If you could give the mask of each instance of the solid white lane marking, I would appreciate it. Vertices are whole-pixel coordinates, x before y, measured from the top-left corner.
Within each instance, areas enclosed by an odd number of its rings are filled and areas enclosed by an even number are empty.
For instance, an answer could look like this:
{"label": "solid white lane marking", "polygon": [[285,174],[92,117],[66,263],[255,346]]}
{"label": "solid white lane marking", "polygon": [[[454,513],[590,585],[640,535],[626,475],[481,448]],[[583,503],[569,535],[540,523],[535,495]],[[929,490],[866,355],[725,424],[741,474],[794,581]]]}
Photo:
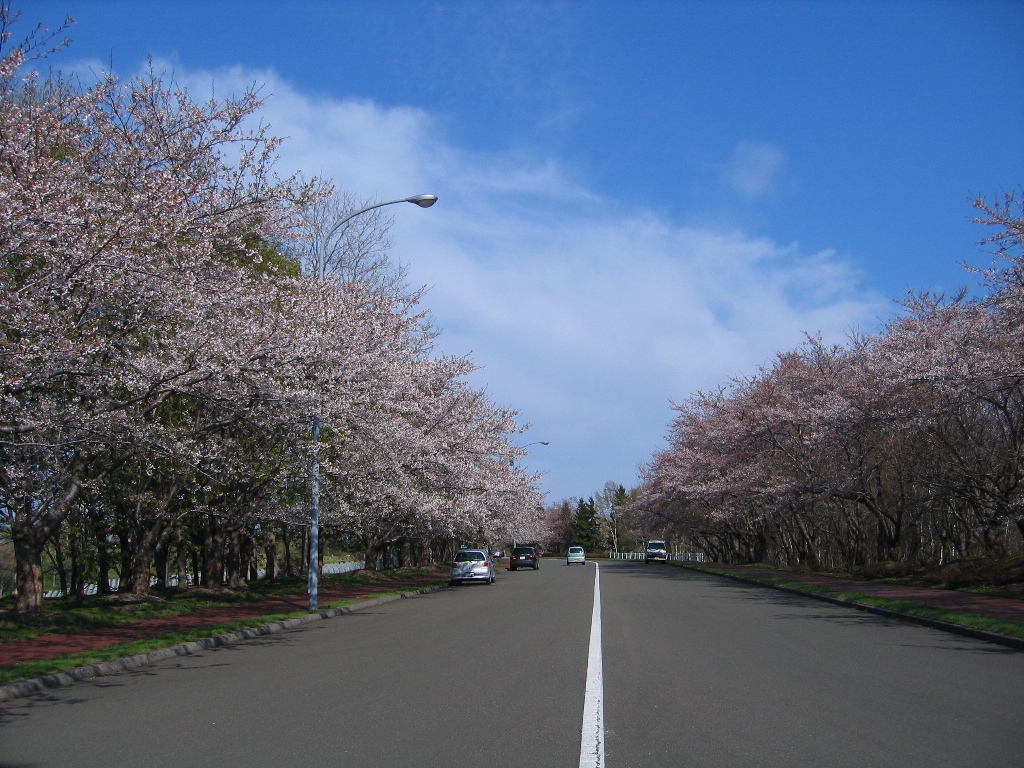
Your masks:
{"label": "solid white lane marking", "polygon": [[579,768],[605,768],[603,672],[600,586],[599,565],[595,562],[594,603],[593,607],[582,730],[581,748]]}

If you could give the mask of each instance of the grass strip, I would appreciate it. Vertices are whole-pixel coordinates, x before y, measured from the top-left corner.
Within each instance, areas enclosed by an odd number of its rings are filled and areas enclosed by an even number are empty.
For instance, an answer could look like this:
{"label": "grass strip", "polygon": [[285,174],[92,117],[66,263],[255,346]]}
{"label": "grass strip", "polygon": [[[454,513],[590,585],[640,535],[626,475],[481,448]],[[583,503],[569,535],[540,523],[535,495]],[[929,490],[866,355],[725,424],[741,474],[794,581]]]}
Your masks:
{"label": "grass strip", "polygon": [[[46,601],[46,611],[40,615],[17,615],[10,611],[0,614],[0,643],[53,634],[69,634],[118,626],[148,619],[180,615],[213,608],[234,607],[275,598],[305,595],[306,581],[293,578],[271,582],[254,582],[248,587],[223,596],[197,594],[189,591],[161,593],[164,599],[160,602],[121,604],[104,602],[102,598],[91,597],[78,600],[60,600]],[[321,591],[389,582],[397,584],[430,573],[430,569],[422,568],[399,574],[375,575],[358,573],[324,576],[320,583]],[[13,605],[13,599],[5,598],[0,605]]]}
{"label": "grass strip", "polygon": [[[309,611],[293,611],[285,613],[269,614],[236,621],[204,626],[163,635],[48,659],[22,663],[0,668],[0,684],[31,678],[97,663],[144,653],[172,646],[308,615]],[[320,606],[321,611],[361,603],[361,599],[344,598]],[[366,596],[371,599],[401,594],[409,590],[403,587]],[[417,589],[429,588],[443,582],[417,585]]]}
{"label": "grass strip", "polygon": [[827,596],[846,601],[908,614],[1024,639],[1024,623],[991,617],[976,613],[952,610],[911,601],[888,598],[856,592],[844,591],[821,586],[752,574],[748,574],[696,566],[692,566],[694,570],[716,575],[728,574],[750,582],[772,584],[796,591]]}
{"label": "grass strip", "polygon": [[0,668],[0,683],[6,683],[84,666],[113,659],[131,656],[179,644],[202,639],[301,616],[303,612],[275,614],[221,624],[211,625],[173,633],[159,637],[139,640],[76,653],[49,659],[27,662]]}
{"label": "grass strip", "polygon": [[855,592],[829,591],[828,596],[852,602],[960,625],[1017,638],[1024,639],[1024,623],[991,617],[981,614],[951,610],[910,601],[887,598]]}

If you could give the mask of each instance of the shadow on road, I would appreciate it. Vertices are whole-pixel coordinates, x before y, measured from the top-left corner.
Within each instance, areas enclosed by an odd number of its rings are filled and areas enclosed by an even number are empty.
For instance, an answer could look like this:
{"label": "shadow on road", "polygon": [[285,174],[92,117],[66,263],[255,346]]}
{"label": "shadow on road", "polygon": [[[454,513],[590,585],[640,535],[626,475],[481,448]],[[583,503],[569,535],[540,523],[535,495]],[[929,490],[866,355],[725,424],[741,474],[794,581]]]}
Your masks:
{"label": "shadow on road", "polygon": [[611,561],[606,568],[615,568],[614,573],[634,577],[685,582],[699,582],[715,590],[721,590],[723,599],[736,599],[779,608],[797,608],[805,610],[777,613],[775,618],[791,621],[827,622],[843,626],[867,626],[897,630],[909,628],[931,629],[933,642],[902,642],[905,647],[927,648],[986,655],[1013,655],[1020,651],[905,621],[866,612],[856,608],[832,604],[825,608],[822,601],[810,596],[805,596],[779,591],[767,586],[739,581],[720,576],[657,563],[648,564],[634,561]]}

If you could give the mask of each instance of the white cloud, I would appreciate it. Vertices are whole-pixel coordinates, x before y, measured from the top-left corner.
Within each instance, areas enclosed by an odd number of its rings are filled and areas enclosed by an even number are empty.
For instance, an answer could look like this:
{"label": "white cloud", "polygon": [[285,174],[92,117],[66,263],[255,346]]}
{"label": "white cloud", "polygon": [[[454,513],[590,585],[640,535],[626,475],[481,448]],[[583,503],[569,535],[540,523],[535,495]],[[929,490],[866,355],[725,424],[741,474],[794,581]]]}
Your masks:
{"label": "white cloud", "polygon": [[780,147],[768,142],[739,141],[734,148],[731,159],[720,168],[724,179],[734,191],[747,198],[756,198],[772,194],[775,190],[781,172],[786,162],[786,156]]}
{"label": "white cloud", "polygon": [[[198,90],[214,80],[221,95],[261,81],[269,98],[261,117],[288,140],[281,149],[282,170],[322,174],[361,196],[385,199],[426,192],[438,194],[441,202],[427,212],[411,206],[393,209],[395,255],[410,266],[414,281],[432,286],[425,301],[445,331],[440,340],[445,352],[471,355],[483,369],[474,376],[500,403],[517,407],[534,427],[526,440],[550,440],[551,446],[534,452],[534,466],[549,470],[546,485],[554,496],[592,493],[610,479],[630,485],[637,467],[658,444],[671,415],[668,403],[755,369],[776,351],[800,344],[805,330],[839,342],[850,328],[882,314],[880,298],[859,289],[857,276],[831,252],[809,253],[740,232],[678,226],[645,210],[628,210],[573,181],[554,159],[513,155],[479,155],[447,144],[433,115],[418,109],[314,97],[297,92],[270,72],[232,70],[177,75]],[[725,173],[737,192],[750,196],[769,194],[785,159],[777,146],[747,142],[739,144]]]}

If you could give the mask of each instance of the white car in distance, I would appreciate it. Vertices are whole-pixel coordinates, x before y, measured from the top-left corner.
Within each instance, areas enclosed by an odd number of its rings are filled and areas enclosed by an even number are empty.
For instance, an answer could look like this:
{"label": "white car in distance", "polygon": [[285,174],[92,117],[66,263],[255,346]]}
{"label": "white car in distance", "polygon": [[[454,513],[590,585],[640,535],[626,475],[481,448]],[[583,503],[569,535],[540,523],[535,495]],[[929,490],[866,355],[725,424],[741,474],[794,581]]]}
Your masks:
{"label": "white car in distance", "polygon": [[585,551],[583,547],[577,546],[572,546],[568,548],[567,559],[567,565],[577,563],[586,565]]}
{"label": "white car in distance", "polygon": [[668,556],[666,541],[657,540],[652,540],[647,543],[645,551],[645,562],[648,563],[655,561],[668,562]]}

